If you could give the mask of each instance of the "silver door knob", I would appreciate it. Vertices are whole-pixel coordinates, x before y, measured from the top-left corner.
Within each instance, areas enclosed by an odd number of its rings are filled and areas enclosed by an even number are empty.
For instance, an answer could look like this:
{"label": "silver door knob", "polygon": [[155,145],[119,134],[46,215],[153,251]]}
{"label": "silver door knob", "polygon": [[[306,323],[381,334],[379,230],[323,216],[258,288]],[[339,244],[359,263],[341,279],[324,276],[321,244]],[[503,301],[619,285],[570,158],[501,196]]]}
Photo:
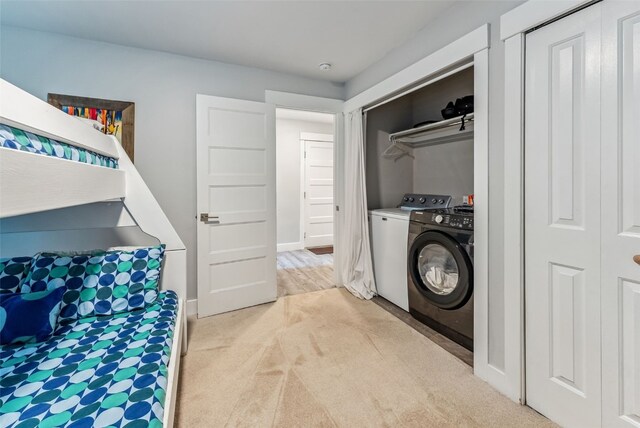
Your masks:
{"label": "silver door knob", "polygon": [[200,221],[204,223],[215,224],[219,224],[219,217],[212,214],[206,213],[200,213]]}
{"label": "silver door knob", "polygon": [[639,265],[640,265],[640,254],[638,254],[633,257],[634,262]]}

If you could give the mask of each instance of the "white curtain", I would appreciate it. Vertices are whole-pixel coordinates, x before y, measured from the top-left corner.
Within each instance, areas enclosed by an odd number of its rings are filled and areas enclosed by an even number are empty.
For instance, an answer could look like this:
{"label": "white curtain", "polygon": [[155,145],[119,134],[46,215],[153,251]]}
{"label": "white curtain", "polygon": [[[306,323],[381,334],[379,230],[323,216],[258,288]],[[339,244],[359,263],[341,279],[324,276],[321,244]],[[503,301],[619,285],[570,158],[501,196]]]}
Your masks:
{"label": "white curtain", "polygon": [[373,273],[367,214],[367,206],[365,172],[364,137],[364,130],[362,108],[348,114],[345,125],[346,135],[344,161],[344,175],[345,179],[343,224],[340,229],[343,259],[341,265],[341,275],[344,286],[357,297],[370,300],[376,293]]}

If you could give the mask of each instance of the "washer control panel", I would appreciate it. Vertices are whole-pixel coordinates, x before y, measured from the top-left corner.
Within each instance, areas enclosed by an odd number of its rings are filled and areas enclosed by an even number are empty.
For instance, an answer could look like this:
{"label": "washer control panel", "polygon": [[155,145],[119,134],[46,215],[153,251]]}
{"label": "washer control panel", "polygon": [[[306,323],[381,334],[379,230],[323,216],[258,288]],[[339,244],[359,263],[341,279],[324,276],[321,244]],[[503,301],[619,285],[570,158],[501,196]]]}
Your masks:
{"label": "washer control panel", "polygon": [[473,230],[473,217],[466,215],[459,215],[455,214],[450,216],[449,219],[448,226],[462,229],[466,229]]}
{"label": "washer control panel", "polygon": [[465,212],[458,212],[453,209],[434,209],[436,210],[416,211],[411,214],[411,220],[427,224],[431,224],[466,230],[473,230],[473,213]]}

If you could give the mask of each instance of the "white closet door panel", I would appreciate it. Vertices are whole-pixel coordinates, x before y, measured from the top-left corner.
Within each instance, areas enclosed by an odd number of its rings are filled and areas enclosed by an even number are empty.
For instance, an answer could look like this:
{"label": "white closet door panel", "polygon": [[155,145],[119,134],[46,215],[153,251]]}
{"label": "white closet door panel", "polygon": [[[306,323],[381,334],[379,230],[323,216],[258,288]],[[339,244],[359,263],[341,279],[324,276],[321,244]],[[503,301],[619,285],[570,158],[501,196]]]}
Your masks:
{"label": "white closet door panel", "polygon": [[584,83],[585,61],[585,37],[580,36],[551,47],[551,61],[550,113],[551,117],[549,121],[551,135],[549,140],[551,169],[550,173],[551,193],[551,224],[566,229],[563,225],[584,230],[585,175],[585,164],[582,128],[580,121],[584,114],[584,105],[583,94],[579,87]]}
{"label": "white closet door panel", "polygon": [[273,109],[262,103],[198,95],[197,100],[197,203],[198,213],[213,216],[211,221],[202,221],[198,216],[198,316],[205,316],[276,300],[275,223],[275,143]]}
{"label": "white closet door panel", "polygon": [[603,193],[602,224],[602,325],[603,357],[603,427],[640,427],[640,266],[632,258],[640,253],[640,2],[603,2],[603,15],[602,160],[602,189]]}
{"label": "white closet door panel", "polygon": [[526,351],[527,401],[534,408],[564,426],[586,427],[599,426],[601,393],[600,370],[600,311],[600,130],[599,126],[600,112],[600,6],[596,5],[526,35],[526,54],[525,208],[526,262]]}

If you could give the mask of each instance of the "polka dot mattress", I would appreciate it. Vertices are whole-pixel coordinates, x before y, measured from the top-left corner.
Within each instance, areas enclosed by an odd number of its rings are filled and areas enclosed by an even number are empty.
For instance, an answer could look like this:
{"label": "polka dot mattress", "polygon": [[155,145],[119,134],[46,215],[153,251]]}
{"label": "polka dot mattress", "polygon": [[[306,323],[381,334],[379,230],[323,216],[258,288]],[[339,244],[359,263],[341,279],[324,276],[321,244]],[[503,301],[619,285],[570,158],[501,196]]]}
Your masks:
{"label": "polka dot mattress", "polygon": [[51,338],[44,342],[17,346],[13,345],[0,347],[0,427],[161,427],[163,419],[167,372],[178,308],[178,299],[173,291],[160,292],[156,301],[145,308],[109,316],[88,317],[60,327]]}
{"label": "polka dot mattress", "polygon": [[45,137],[5,125],[0,125],[0,147],[24,151],[94,165],[116,169],[118,168],[118,161],[114,158],[106,156],[87,150],[83,148],[74,146]]}

